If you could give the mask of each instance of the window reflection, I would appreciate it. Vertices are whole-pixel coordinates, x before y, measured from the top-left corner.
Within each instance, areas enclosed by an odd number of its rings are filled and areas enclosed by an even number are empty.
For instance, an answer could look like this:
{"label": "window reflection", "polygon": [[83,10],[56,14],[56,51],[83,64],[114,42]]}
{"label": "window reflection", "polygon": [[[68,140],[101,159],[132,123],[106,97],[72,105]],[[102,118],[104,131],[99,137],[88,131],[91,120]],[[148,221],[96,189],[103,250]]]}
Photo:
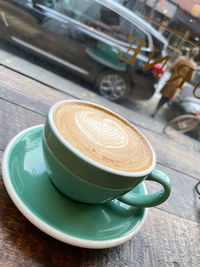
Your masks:
{"label": "window reflection", "polygon": [[[54,86],[64,90],[58,79],[65,79],[67,84],[71,79],[81,87],[80,91],[76,88],[72,93],[78,97],[82,97],[82,90],[91,90],[97,99],[101,95],[106,99],[127,105],[139,113],[145,112],[147,118],[154,109],[161,90],[171,75],[171,67],[178,57],[189,55],[193,48],[200,46],[200,12],[199,4],[194,1],[144,0],[134,1],[128,0],[33,0],[0,0],[0,22],[1,38],[7,40],[10,44],[14,44],[21,48],[19,55],[24,53],[28,65],[19,71],[30,74],[40,80],[40,77],[33,70],[36,66],[32,69],[28,67],[34,54],[46,72],[51,69],[48,78],[43,75],[44,82],[49,83],[55,79],[55,69],[60,68]],[[183,101],[189,97],[195,102],[195,111],[198,104],[200,74],[200,53],[194,59],[196,66],[191,79],[186,79],[174,100],[169,102],[169,107],[165,104],[166,113],[160,111],[156,120],[160,119],[163,124],[169,119],[180,112],[185,112],[187,103],[181,104],[179,100]],[[5,63],[17,69],[23,64],[13,62]],[[4,49],[11,49],[7,52],[11,54],[17,47],[4,45]],[[158,60],[166,57],[170,56],[164,68],[162,68],[163,62]],[[82,78],[90,85],[83,83]],[[130,59],[135,55],[134,62]],[[29,56],[24,51],[30,52]],[[151,108],[148,103],[153,103]],[[0,52],[4,53],[3,47]],[[142,107],[137,110],[137,106]],[[145,105],[149,107],[144,109]]]}

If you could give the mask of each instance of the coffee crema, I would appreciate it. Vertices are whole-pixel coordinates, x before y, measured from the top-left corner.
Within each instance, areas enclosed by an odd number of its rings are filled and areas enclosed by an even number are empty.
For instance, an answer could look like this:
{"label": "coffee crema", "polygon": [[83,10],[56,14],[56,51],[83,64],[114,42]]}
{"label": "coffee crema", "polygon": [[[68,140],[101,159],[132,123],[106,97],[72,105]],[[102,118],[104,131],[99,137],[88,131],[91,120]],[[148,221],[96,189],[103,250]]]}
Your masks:
{"label": "coffee crema", "polygon": [[152,164],[153,157],[151,148],[142,135],[130,124],[113,113],[91,104],[78,102],[67,102],[59,105],[54,112],[53,117],[54,123],[57,129],[64,138],[74,147],[87,157],[105,166],[119,171],[130,172],[134,172],[143,171],[149,168]]}

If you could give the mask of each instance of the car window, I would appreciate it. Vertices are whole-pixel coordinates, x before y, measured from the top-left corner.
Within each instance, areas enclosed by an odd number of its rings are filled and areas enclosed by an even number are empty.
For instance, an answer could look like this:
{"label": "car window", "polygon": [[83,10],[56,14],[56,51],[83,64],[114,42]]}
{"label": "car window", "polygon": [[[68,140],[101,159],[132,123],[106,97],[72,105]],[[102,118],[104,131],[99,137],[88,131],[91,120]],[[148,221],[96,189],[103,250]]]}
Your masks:
{"label": "car window", "polygon": [[[69,16],[93,28],[109,35],[117,39],[122,41],[127,42],[129,35],[133,35],[141,40],[145,42],[147,41],[147,37],[145,33],[141,30],[134,24],[127,20],[119,14],[109,8],[98,3],[93,0],[60,0],[62,1],[57,1],[54,7],[55,10],[60,12],[65,15]],[[134,40],[131,41],[134,42]]]}
{"label": "car window", "polygon": [[94,1],[92,0],[66,0],[62,1],[64,2],[64,7],[65,11],[66,9],[70,11],[71,11],[71,15],[74,17],[78,17],[79,16],[87,10],[87,9],[91,4]]}
{"label": "car window", "polygon": [[[93,1],[94,0],[82,0],[84,1],[78,0],[61,0],[53,1],[43,0],[43,5],[50,7],[55,10],[58,11],[64,15],[65,15],[69,16],[73,18],[77,18],[82,15],[81,14],[85,12],[86,9],[90,6]],[[39,0],[35,0],[38,2],[39,2]],[[49,3],[51,2],[52,4]]]}
{"label": "car window", "polygon": [[147,42],[147,37],[145,33],[143,33],[145,32],[141,30],[134,25],[133,24],[133,29],[131,30],[131,34],[141,40],[145,42]]}

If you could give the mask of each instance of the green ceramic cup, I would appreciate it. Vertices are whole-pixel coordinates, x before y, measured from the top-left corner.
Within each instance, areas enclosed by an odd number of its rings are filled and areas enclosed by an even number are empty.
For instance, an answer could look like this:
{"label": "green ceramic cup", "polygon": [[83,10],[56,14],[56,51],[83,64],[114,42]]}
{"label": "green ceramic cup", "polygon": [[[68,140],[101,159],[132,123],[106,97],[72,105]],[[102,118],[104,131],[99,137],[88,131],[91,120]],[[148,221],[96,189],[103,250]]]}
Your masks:
{"label": "green ceramic cup", "polygon": [[[61,101],[55,104],[50,108],[44,128],[43,143],[43,153],[48,174],[56,188],[66,196],[77,201],[87,203],[103,203],[110,200],[115,199],[130,205],[140,207],[150,207],[158,205],[165,201],[169,196],[171,188],[171,183],[170,178],[167,173],[159,169],[155,168],[156,162],[156,155],[151,145],[149,144],[152,150],[153,158],[152,165],[147,170],[139,172],[125,172],[112,169],[104,166],[94,161],[81,153],[62,137],[55,125],[53,119],[54,110],[62,103],[67,102],[79,102],[88,103],[88,102],[76,100],[67,100],[65,101]],[[163,188],[161,191],[151,194],[145,195],[132,193],[131,190],[146,179],[157,182],[161,184]],[[113,112],[114,115],[117,115]]]}

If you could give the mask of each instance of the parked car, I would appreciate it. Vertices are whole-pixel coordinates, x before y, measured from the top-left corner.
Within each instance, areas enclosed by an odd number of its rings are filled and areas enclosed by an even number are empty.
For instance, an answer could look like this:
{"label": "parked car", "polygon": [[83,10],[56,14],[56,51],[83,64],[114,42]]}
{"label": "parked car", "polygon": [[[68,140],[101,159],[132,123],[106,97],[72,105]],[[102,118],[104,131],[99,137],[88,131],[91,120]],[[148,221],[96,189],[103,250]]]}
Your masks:
{"label": "parked car", "polygon": [[[119,100],[126,96],[137,99],[149,99],[154,93],[154,85],[158,82],[158,78],[155,77],[152,70],[143,71],[143,67],[148,60],[155,46],[158,50],[154,58],[163,56],[168,43],[165,38],[143,19],[117,2],[110,0],[0,0],[0,36],[30,51],[70,69],[95,84],[101,94],[110,100],[115,101]],[[120,59],[120,50],[124,59],[130,59],[134,52],[130,47],[130,41],[134,50],[138,44],[138,40],[142,40],[144,43],[133,65],[129,64],[124,60]],[[128,41],[130,35],[135,36]]]}

